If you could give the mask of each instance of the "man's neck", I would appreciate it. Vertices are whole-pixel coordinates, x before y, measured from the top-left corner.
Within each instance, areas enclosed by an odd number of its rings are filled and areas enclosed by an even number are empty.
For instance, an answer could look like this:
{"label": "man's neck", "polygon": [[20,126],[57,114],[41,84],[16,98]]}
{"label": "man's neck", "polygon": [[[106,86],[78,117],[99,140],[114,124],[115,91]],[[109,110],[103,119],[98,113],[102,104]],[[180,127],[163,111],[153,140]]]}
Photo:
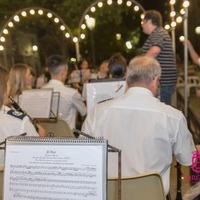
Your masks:
{"label": "man's neck", "polygon": [[152,26],[150,31],[150,35],[157,27],[158,26],[152,25]]}
{"label": "man's neck", "polygon": [[62,79],[59,77],[52,77],[51,80],[55,80],[59,81],[63,83]]}

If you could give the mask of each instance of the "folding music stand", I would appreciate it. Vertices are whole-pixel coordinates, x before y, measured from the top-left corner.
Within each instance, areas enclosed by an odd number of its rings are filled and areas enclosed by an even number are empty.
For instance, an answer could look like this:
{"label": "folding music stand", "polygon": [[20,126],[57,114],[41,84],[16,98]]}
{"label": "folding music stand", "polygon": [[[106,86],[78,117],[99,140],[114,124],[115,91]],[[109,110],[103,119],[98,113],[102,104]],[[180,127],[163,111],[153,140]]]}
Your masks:
{"label": "folding music stand", "polygon": [[20,97],[20,106],[24,112],[25,111],[31,118],[37,119],[52,120],[57,120],[59,104],[60,100],[60,93],[58,92],[53,92],[53,89],[34,89],[32,90],[24,90],[21,96]]}
{"label": "folding music stand", "polygon": [[[108,144],[108,152],[111,152],[118,153],[118,200],[121,200],[121,150],[115,147]],[[96,138],[89,135],[83,132],[78,130],[79,129],[73,129],[73,131],[80,135],[85,137],[88,138],[92,139],[96,139]]]}

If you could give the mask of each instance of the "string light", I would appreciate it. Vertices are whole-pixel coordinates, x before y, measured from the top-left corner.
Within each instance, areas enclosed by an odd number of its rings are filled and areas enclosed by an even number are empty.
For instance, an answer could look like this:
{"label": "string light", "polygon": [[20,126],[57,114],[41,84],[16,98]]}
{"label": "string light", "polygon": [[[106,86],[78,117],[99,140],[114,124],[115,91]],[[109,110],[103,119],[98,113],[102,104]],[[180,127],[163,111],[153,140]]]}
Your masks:
{"label": "string light", "polygon": [[21,14],[23,17],[26,17],[27,15],[28,14],[24,11],[22,11]]}
{"label": "string light", "polygon": [[200,26],[199,26],[195,28],[195,33],[199,35],[200,33]]}
{"label": "string light", "polygon": [[31,15],[34,15],[35,14],[35,10],[31,9],[30,12]]}
{"label": "string light", "polygon": [[99,8],[103,7],[103,3],[101,2],[100,2],[97,4]]}
{"label": "string light", "polygon": [[174,27],[172,28],[176,27],[177,23],[174,21],[172,22],[171,23],[171,27]]}
{"label": "string light", "polygon": [[174,5],[176,2],[176,0],[170,0],[170,5]]}
{"label": "string light", "polygon": [[65,37],[68,38],[70,37],[70,34],[69,33],[65,33]]}
{"label": "string light", "polygon": [[78,38],[76,37],[74,37],[73,40],[74,43],[78,42]]}
{"label": "string light", "polygon": [[65,30],[65,26],[63,25],[61,25],[60,28],[62,31]]}
{"label": "string light", "polygon": [[85,39],[85,34],[81,34],[80,38],[81,36],[81,39]]}
{"label": "string light", "polygon": [[117,4],[121,5],[123,2],[122,0],[117,0]]}
{"label": "string light", "polygon": [[43,10],[38,10],[38,14],[40,15],[43,15]]}
{"label": "string light", "polygon": [[9,33],[7,29],[5,29],[4,28],[3,33],[7,35]]}
{"label": "string light", "polygon": [[134,6],[134,9],[136,12],[139,11],[139,6]]}
{"label": "string light", "polygon": [[94,8],[93,6],[91,9],[91,12],[95,12],[96,10],[95,6]]}
{"label": "string light", "polygon": [[4,49],[4,48],[1,44],[0,46],[0,51],[3,51]]}
{"label": "string light", "polygon": [[182,42],[186,39],[185,38],[184,36],[180,36],[179,39],[180,42]]}
{"label": "string light", "polygon": [[[82,40],[81,35],[82,34],[81,31],[86,29],[86,26],[82,24],[81,23],[85,20],[87,21],[90,17],[88,13],[91,12],[95,12],[98,8],[98,7],[100,8],[104,6],[103,2],[101,0],[97,1],[94,5],[94,3],[90,6],[92,7],[87,8],[87,12],[84,17],[83,15],[82,17],[79,25],[79,29],[77,29],[81,32],[77,33]],[[144,10],[140,4],[136,4],[138,5],[134,5],[133,9],[136,13],[137,12],[141,9],[143,13],[144,11]],[[129,7],[133,5],[133,1],[131,0],[126,0],[128,1],[124,2],[127,7]],[[123,5],[123,0],[118,0],[115,2],[119,5]],[[107,5],[109,5],[113,4],[113,0],[106,0]],[[139,16],[141,16],[141,20],[144,16],[143,14]]]}
{"label": "string light", "polygon": [[170,25],[168,23],[167,26],[166,24],[164,28],[167,30],[171,29],[170,28]]}
{"label": "string light", "polygon": [[86,25],[84,24],[82,24],[81,27],[81,29],[84,29],[82,30],[86,29]]}
{"label": "string light", "polygon": [[[183,21],[183,17],[181,16],[178,16],[175,21],[174,17],[176,16],[176,11],[175,13],[173,5],[176,3],[176,0],[170,0],[171,9],[172,9],[170,13],[170,17],[172,18],[171,27],[174,28],[176,27],[177,23],[181,23]],[[180,9],[179,13],[182,15],[186,14],[185,13],[185,9],[190,5],[190,2],[187,0],[183,0],[183,5],[182,3],[183,8]],[[170,29],[170,25],[166,25],[165,28],[167,30],[169,30]]]}
{"label": "string light", "polygon": [[53,14],[52,16],[52,13],[47,13],[47,17],[50,18],[52,18]]}
{"label": "string light", "polygon": [[176,13],[175,11],[171,11],[170,13],[170,17],[175,17]]}
{"label": "string light", "polygon": [[[6,28],[13,28],[15,23],[18,22],[20,22],[20,16],[25,17],[26,17],[28,12],[29,13],[32,15],[38,14],[39,15],[43,15],[45,13],[48,18],[52,18],[54,15],[56,16],[56,14],[53,14],[46,9],[42,9],[34,8],[36,9],[31,8],[29,9],[21,10],[17,12],[16,13],[16,14],[12,16],[8,23],[3,26],[5,27],[2,31],[0,37],[0,42],[4,42],[6,41],[5,37],[2,36],[2,34],[6,35],[9,34],[9,30]],[[54,16],[53,20],[55,23],[59,23],[60,21],[59,17],[55,17]],[[60,27],[60,30],[64,31],[66,28],[62,21]],[[69,33],[65,33],[65,37],[68,38],[71,36]]]}
{"label": "string light", "polygon": [[127,1],[126,4],[129,8],[132,4],[132,2],[131,1]]}
{"label": "string light", "polygon": [[15,15],[13,19],[15,20],[13,21],[19,22],[20,20],[18,15]]}
{"label": "string light", "polygon": [[38,46],[37,45],[33,45],[32,48],[32,49],[34,52],[38,51]]}
{"label": "string light", "polygon": [[55,19],[54,17],[54,22],[57,23],[59,23],[59,19],[56,17]]}
{"label": "string light", "polygon": [[[46,17],[50,19],[50,18],[54,18],[52,20],[56,23],[60,23],[59,27],[61,31],[65,31],[66,27],[69,31],[64,33],[66,38],[70,38],[72,34],[69,28],[65,25],[64,21],[57,16],[56,13],[52,13],[47,9],[29,8],[25,8],[27,9],[20,10],[16,12],[13,16],[11,16],[7,23],[4,25],[2,30],[0,33],[0,42],[2,43],[6,42],[6,37],[3,37],[9,34],[9,29],[14,27],[16,23],[20,22],[22,18],[23,17],[27,17],[28,13],[31,15],[37,15],[37,14],[41,16],[42,15],[45,13]],[[35,45],[34,45],[31,47],[32,51],[38,51],[38,47]],[[0,51],[4,51],[4,46],[2,45],[0,45]],[[76,38],[72,41],[79,42],[77,37],[77,41],[76,40]],[[83,34],[81,37],[84,38]]]}
{"label": "string light", "polygon": [[5,37],[1,37],[0,40],[1,42],[5,42]]}
{"label": "string light", "polygon": [[188,7],[190,3],[188,2],[190,1],[184,1],[183,3],[183,7],[186,8]]}
{"label": "string light", "polygon": [[185,14],[185,10],[183,8],[180,10],[180,14],[184,15]]}
{"label": "string light", "polygon": [[112,0],[108,0],[107,3],[109,5],[113,4],[112,3]]}
{"label": "string light", "polygon": [[86,21],[89,17],[89,15],[85,15],[85,19]]}
{"label": "string light", "polygon": [[176,19],[177,24],[178,23],[181,23],[183,19],[181,16],[178,16]]}
{"label": "string light", "polygon": [[14,26],[13,22],[9,22],[8,25],[9,27],[13,27]]}

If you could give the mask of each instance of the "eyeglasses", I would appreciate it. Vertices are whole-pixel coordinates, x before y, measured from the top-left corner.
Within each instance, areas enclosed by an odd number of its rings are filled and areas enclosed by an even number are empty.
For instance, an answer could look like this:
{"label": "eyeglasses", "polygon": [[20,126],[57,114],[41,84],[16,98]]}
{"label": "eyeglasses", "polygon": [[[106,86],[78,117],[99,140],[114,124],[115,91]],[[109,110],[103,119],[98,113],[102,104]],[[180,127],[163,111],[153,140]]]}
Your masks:
{"label": "eyeglasses", "polygon": [[141,21],[141,24],[143,24],[147,23],[148,20],[144,19]]}

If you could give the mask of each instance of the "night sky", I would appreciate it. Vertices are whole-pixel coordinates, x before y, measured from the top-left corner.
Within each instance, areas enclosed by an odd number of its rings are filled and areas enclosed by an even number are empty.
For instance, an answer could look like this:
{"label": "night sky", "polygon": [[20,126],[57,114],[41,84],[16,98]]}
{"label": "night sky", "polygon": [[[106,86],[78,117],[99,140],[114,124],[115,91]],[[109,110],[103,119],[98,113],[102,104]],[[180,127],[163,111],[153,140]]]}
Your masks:
{"label": "night sky", "polygon": [[165,0],[138,0],[137,2],[141,4],[143,6],[145,10],[154,9],[158,10],[162,12],[164,9],[164,5],[166,1],[167,0],[163,1]]}

